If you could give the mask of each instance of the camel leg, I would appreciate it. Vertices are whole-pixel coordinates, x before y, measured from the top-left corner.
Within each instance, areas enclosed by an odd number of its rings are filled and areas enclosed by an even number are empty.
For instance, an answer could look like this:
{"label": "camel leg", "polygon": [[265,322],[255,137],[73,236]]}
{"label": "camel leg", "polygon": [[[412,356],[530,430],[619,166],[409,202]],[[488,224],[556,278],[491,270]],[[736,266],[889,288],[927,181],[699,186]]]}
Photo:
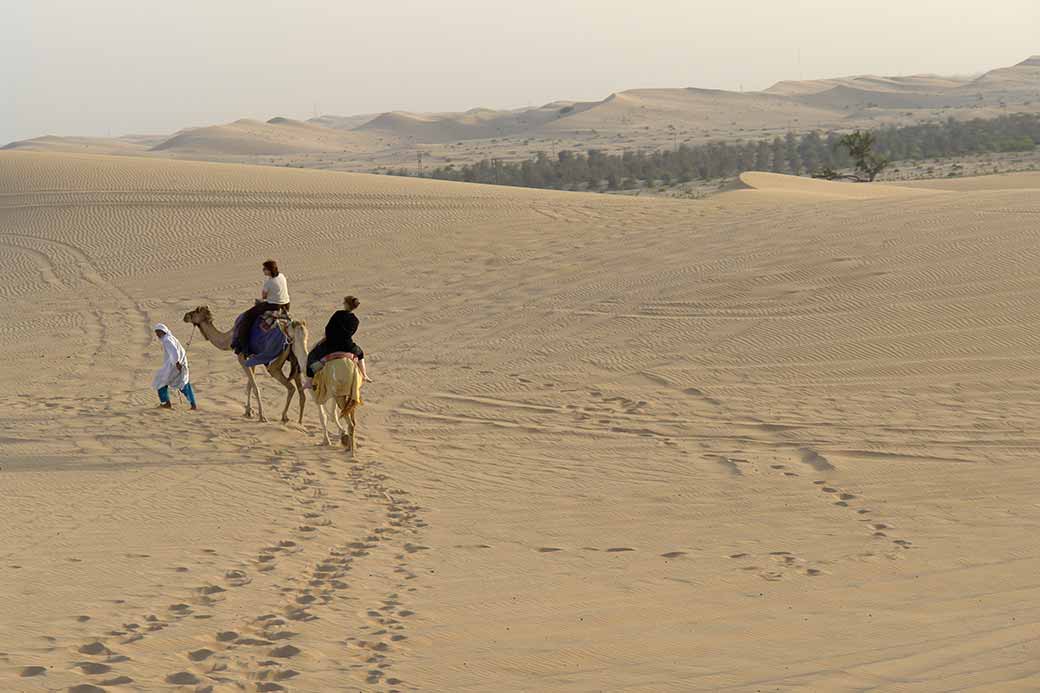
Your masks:
{"label": "camel leg", "polygon": [[330,438],[327,426],[327,420],[325,408],[325,403],[318,403],[318,411],[321,424],[323,439],[322,445],[331,446],[332,442]]}
{"label": "camel leg", "polygon": [[335,420],[340,436],[340,440],[342,445],[346,446],[348,442],[347,437],[347,431],[344,425],[341,413],[345,402],[345,397],[337,397],[333,400],[335,408],[334,412]]}
{"label": "camel leg", "polygon": [[352,411],[349,415],[349,453],[353,456],[356,449],[356,430],[357,426],[356,419],[356,411]]}
{"label": "camel leg", "polygon": [[253,392],[255,393],[257,401],[258,416],[259,422],[267,422],[264,412],[262,399],[259,390],[255,375],[255,371],[251,368],[246,368],[249,379],[249,382]]}
{"label": "camel leg", "polygon": [[306,400],[306,395],[302,380],[301,372],[299,370],[294,377],[295,386],[299,396],[299,418],[298,423],[303,426],[304,412]]}
{"label": "camel leg", "polygon": [[280,383],[287,389],[287,397],[281,418],[282,423],[287,423],[289,419],[287,413],[291,404],[292,399],[295,394],[295,387],[291,382],[284,374],[281,369],[281,363],[276,369],[272,364],[267,367],[269,373]]}
{"label": "camel leg", "polygon": [[354,417],[353,412],[344,416],[340,413],[346,408],[348,402],[346,397],[337,398],[337,424],[340,430],[341,444],[345,447],[347,447],[349,452],[353,453],[354,449]]}
{"label": "camel leg", "polygon": [[245,393],[246,397],[244,417],[248,418],[252,418],[252,409],[251,402],[254,384],[251,372],[244,364],[241,360],[240,363],[246,376],[245,387]]}

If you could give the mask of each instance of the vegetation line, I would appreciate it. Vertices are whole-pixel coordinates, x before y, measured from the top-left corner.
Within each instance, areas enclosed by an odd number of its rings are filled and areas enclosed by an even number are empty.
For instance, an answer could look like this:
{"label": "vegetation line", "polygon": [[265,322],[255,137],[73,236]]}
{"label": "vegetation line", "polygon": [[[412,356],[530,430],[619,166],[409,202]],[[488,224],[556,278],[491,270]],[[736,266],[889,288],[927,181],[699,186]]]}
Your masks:
{"label": "vegetation line", "polygon": [[[841,172],[851,168],[855,162],[847,146],[838,146],[849,136],[839,133],[815,131],[800,135],[793,133],[770,140],[715,142],[698,145],[680,145],[674,149],[650,151],[629,151],[616,155],[592,148],[585,152],[562,150],[554,157],[539,151],[532,158],[516,161],[489,159],[460,166],[450,165],[427,171],[426,177],[456,181],[526,187],[592,191],[636,189],[644,185],[681,183],[731,177],[750,170],[767,171],[797,175]],[[910,126],[882,128],[870,131],[874,151],[887,161],[938,159],[993,152],[1021,152],[1034,150],[1040,142],[1040,114],[1013,114],[992,119],[954,120]],[[389,171],[393,175],[413,175],[407,169]]]}

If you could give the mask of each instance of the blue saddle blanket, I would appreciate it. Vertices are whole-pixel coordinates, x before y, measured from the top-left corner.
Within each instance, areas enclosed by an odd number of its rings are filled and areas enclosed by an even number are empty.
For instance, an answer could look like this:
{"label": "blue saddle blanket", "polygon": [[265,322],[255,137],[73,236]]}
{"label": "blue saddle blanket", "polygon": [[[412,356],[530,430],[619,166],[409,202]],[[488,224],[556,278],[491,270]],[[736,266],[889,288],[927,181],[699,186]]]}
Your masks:
{"label": "blue saddle blanket", "polygon": [[[288,345],[288,338],[278,327],[276,322],[269,313],[264,313],[255,321],[249,334],[249,357],[244,364],[248,367],[269,364],[278,358]],[[235,325],[236,331],[244,315],[239,315]]]}

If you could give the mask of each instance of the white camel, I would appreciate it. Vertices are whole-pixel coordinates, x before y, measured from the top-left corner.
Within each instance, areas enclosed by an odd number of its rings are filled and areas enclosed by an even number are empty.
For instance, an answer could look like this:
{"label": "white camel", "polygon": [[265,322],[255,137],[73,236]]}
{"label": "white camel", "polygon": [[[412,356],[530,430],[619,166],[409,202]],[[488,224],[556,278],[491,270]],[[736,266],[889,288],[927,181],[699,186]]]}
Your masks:
{"label": "white camel", "polygon": [[[356,411],[361,404],[360,392],[362,381],[362,377],[355,361],[345,358],[330,361],[319,371],[314,380],[314,399],[317,404],[323,439],[321,445],[332,445],[327,425],[326,406],[333,418],[340,433],[340,442],[353,454],[356,447],[356,432],[357,428]],[[308,336],[306,326],[302,324],[295,334],[291,345],[296,361],[302,364],[307,364],[308,347],[307,342]]]}

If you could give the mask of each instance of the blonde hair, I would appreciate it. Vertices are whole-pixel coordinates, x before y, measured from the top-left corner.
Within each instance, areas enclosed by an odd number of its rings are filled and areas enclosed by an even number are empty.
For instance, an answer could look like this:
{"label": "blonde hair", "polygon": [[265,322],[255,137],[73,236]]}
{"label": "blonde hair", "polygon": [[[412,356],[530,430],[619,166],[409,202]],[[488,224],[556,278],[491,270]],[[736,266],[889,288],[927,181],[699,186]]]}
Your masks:
{"label": "blonde hair", "polygon": [[355,296],[349,295],[344,298],[344,303],[346,306],[348,311],[352,311],[356,309],[360,306],[360,302]]}

